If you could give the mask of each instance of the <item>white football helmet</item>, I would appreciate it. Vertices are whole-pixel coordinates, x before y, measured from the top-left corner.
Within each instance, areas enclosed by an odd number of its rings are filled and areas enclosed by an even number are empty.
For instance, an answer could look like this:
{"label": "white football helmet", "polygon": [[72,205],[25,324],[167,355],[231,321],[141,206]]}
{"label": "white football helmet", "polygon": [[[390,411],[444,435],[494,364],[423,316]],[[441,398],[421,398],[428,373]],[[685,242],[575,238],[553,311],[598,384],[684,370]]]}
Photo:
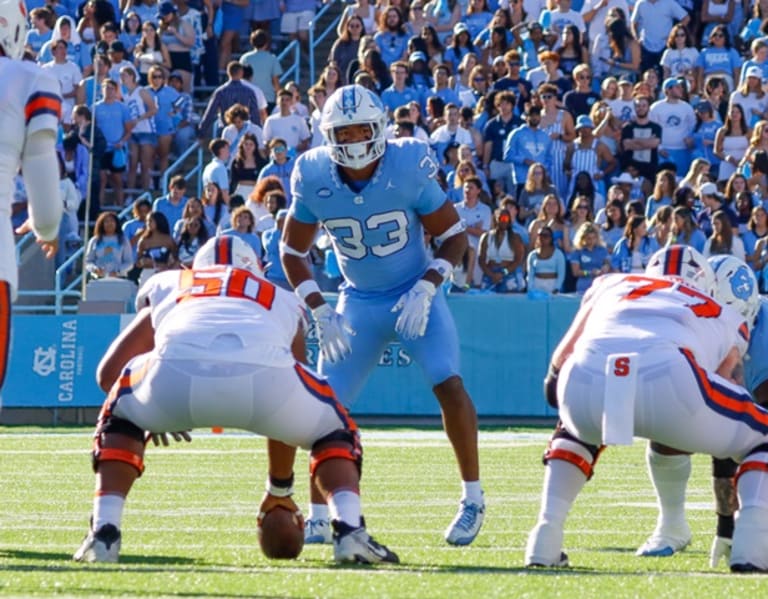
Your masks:
{"label": "white football helmet", "polygon": [[[344,86],[336,90],[327,100],[323,108],[320,124],[320,129],[331,151],[332,160],[339,165],[355,169],[363,168],[383,155],[385,148],[386,109],[377,95],[361,85],[356,84]],[[356,124],[366,124],[370,126],[372,135],[370,141],[343,144],[338,142],[336,136],[336,128]]]}
{"label": "white football helmet", "polygon": [[0,0],[0,44],[6,56],[13,59],[21,59],[24,52],[24,47],[27,30],[27,12],[25,4],[23,0]]}
{"label": "white football helmet", "polygon": [[707,259],[714,271],[716,279],[716,284],[714,297],[722,304],[727,304],[732,306],[741,313],[751,330],[760,307],[760,302],[758,284],[756,277],[751,268],[743,261],[731,255],[718,255]]}
{"label": "white football helmet", "polygon": [[716,283],[714,271],[702,254],[692,247],[685,245],[671,245],[658,250],[651,258],[645,270],[647,275],[678,280],[689,286],[699,290],[710,296],[714,295]]}
{"label": "white football helmet", "polygon": [[209,239],[198,251],[195,255],[192,267],[196,269],[206,268],[216,265],[228,265],[247,270],[258,276],[263,276],[260,260],[250,245],[238,237],[227,235],[223,235]]}

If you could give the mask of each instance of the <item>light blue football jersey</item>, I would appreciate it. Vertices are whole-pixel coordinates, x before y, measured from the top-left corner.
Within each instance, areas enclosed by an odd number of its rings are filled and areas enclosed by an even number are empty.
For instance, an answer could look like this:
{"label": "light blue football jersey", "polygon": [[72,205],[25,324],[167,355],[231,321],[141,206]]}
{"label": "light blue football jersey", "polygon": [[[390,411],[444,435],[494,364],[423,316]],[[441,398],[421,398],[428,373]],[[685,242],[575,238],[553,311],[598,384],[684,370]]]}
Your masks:
{"label": "light blue football jersey", "polygon": [[768,300],[761,297],[760,302],[760,308],[758,312],[755,325],[751,333],[747,359],[744,360],[745,378],[745,385],[751,393],[763,382],[768,379]]}
{"label": "light blue football jersey", "polygon": [[375,173],[360,192],[356,192],[341,180],[337,165],[332,161],[329,147],[317,147],[303,154],[298,160],[292,174],[291,183],[293,202],[290,209],[293,218],[304,223],[320,223],[329,232],[347,290],[362,296],[374,296],[400,293],[409,289],[426,270],[429,261],[424,242],[424,232],[419,216],[433,213],[445,203],[447,197],[436,180],[438,166],[431,156],[427,144],[412,138],[403,138],[387,142],[386,149]]}

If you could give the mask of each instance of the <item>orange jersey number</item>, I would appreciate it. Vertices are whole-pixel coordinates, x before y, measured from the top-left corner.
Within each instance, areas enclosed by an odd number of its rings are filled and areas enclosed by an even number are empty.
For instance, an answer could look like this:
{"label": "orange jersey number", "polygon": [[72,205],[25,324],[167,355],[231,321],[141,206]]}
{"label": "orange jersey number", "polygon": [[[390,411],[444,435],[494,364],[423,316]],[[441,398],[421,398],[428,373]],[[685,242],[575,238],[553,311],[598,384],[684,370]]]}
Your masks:
{"label": "orange jersey number", "polygon": [[181,291],[177,300],[182,301],[193,298],[208,297],[228,297],[253,301],[270,311],[272,307],[276,292],[274,285],[256,277],[246,270],[230,267],[215,267],[201,270],[185,270],[180,273],[181,279],[180,283]]}
{"label": "orange jersey number", "polygon": [[625,295],[624,299],[631,300],[635,300],[649,295],[656,291],[672,288],[673,286],[678,285],[676,291],[682,294],[700,301],[696,303],[685,304],[694,312],[696,316],[704,318],[716,318],[720,316],[722,309],[720,305],[710,297],[692,288],[669,280],[649,278],[639,275],[631,275],[626,277],[626,281],[632,283],[636,282],[641,284]]}

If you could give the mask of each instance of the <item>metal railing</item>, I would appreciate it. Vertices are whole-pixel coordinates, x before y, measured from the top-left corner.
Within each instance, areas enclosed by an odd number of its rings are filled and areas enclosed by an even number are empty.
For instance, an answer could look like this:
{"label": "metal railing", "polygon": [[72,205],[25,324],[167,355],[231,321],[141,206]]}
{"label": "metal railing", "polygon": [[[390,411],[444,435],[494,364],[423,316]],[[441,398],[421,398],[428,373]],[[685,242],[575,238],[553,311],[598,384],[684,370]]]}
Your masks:
{"label": "metal railing", "polygon": [[300,80],[300,68],[301,60],[300,45],[298,40],[293,40],[279,53],[277,57],[280,62],[286,57],[293,53],[294,62],[291,66],[284,70],[280,78],[281,83],[293,79],[298,84]]}
{"label": "metal railing", "polygon": [[309,70],[310,86],[316,81],[315,74],[315,52],[320,43],[332,32],[335,32],[337,25],[341,18],[341,14],[337,15],[330,25],[317,36],[315,34],[315,28],[321,17],[327,13],[336,0],[329,0],[320,10],[309,23]]}
{"label": "metal railing", "polygon": [[[185,181],[189,182],[191,178],[197,174],[202,172],[203,166],[203,150],[197,140],[175,160],[163,173],[161,179],[161,188],[163,196],[168,193],[169,181],[172,173],[181,167],[186,159],[196,151],[197,153],[197,164],[183,174]],[[199,197],[202,192],[202,176],[198,176],[197,181],[197,196]]]}

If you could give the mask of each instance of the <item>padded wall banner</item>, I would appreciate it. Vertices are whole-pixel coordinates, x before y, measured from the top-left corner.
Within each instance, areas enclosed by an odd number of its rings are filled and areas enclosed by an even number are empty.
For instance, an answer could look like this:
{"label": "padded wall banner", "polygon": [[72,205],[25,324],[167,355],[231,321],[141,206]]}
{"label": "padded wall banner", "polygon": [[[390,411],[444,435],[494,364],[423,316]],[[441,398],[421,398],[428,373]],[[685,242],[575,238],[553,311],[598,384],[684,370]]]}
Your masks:
{"label": "padded wall banner", "polygon": [[[551,353],[568,326],[578,307],[578,298],[565,296],[541,300],[529,300],[525,296],[482,294],[454,295],[448,297],[449,306],[456,320],[460,339],[461,369],[465,384],[481,416],[500,416],[539,417],[555,415],[542,398],[542,383]],[[99,407],[105,397],[95,383],[95,370],[103,353],[122,327],[130,321],[133,315],[32,316],[13,316],[13,334],[11,362],[3,394],[3,404],[7,407]],[[416,416],[440,415],[439,406],[420,368],[398,341],[388,345],[351,411],[353,415]],[[317,365],[318,349],[315,331],[310,329],[308,339],[308,360],[313,367]]]}
{"label": "padded wall banner", "polygon": [[119,315],[58,316],[36,315],[20,315],[12,317],[12,334],[10,364],[2,395],[3,407],[77,407],[100,406],[104,398],[95,381],[95,370],[105,350],[120,330],[121,319]]}

